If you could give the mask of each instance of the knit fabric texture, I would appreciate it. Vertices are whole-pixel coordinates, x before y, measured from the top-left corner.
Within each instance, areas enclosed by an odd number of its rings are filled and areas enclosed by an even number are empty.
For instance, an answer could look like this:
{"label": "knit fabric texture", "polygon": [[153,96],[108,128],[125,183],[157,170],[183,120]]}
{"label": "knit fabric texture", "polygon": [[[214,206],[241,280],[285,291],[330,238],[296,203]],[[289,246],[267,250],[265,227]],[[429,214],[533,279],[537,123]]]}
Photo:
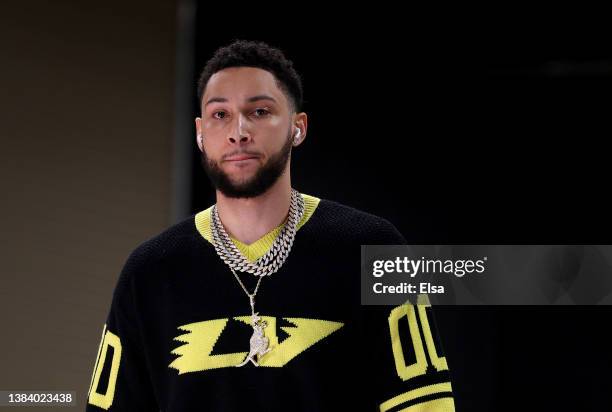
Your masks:
{"label": "knit fabric texture", "polygon": [[[210,231],[210,208],[192,215],[139,245],[128,257],[116,283],[94,364],[87,399],[86,411],[206,412],[261,411],[373,411],[448,412],[455,411],[450,372],[436,326],[433,309],[429,304],[389,306],[361,306],[360,301],[361,244],[405,244],[405,239],[389,221],[330,200],[302,194],[306,210],[299,224],[290,254],[279,271],[263,279],[256,297],[255,311],[267,324],[263,332],[268,339],[270,351],[257,360],[259,367],[250,362],[236,368],[247,356],[252,331],[249,300],[228,267],[216,254]],[[250,245],[231,239],[251,262],[266,253],[281,229],[281,225]],[[248,273],[237,272],[249,293],[254,290],[258,278]]]}

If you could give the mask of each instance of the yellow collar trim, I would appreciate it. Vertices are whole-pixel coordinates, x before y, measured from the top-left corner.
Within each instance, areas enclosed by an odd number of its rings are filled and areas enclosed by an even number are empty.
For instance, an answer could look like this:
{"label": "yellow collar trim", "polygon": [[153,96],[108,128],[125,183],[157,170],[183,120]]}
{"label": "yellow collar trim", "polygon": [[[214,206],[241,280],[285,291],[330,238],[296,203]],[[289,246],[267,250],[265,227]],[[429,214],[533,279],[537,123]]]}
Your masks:
{"label": "yellow collar trim", "polygon": [[[283,224],[281,224],[273,229],[251,244],[245,244],[234,238],[230,237],[237,247],[249,261],[253,262],[266,253],[272,245],[275,239],[282,228]],[[195,226],[202,237],[212,244],[211,221],[211,217],[212,205],[210,207],[200,212],[195,215]],[[310,219],[319,203],[319,198],[302,193],[305,209],[302,218],[298,224],[296,230],[298,230]]]}

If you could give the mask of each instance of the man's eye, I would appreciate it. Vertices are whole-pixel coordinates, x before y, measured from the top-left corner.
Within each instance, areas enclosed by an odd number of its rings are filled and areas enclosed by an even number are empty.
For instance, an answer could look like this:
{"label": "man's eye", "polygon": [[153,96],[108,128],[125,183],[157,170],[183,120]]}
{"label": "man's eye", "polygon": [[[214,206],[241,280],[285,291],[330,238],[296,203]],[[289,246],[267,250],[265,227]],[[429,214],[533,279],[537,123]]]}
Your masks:
{"label": "man's eye", "polygon": [[253,112],[256,114],[256,117],[261,117],[265,116],[270,113],[268,110],[264,109],[257,109]]}
{"label": "man's eye", "polygon": [[[221,119],[225,117],[225,112],[220,111],[218,112],[213,113],[213,115],[212,115],[214,118]],[[216,116],[218,115],[223,115],[221,116]]]}

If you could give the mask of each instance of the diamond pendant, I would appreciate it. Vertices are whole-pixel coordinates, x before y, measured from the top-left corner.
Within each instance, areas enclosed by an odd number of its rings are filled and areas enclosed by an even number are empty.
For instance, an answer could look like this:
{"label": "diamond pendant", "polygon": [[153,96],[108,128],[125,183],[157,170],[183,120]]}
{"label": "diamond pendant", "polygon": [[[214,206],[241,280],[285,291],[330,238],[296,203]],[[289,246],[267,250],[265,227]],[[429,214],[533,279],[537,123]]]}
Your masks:
{"label": "diamond pendant", "polygon": [[[259,358],[271,350],[268,346],[269,344],[269,339],[264,334],[264,329],[267,325],[266,321],[261,319],[255,311],[254,313],[254,297],[250,295],[250,300],[252,312],[251,319],[253,329],[253,333],[250,339],[250,349],[248,354],[244,361],[235,366],[240,367],[246,364],[250,361],[256,366],[259,366],[258,362]],[[255,360],[256,356],[257,360]]]}

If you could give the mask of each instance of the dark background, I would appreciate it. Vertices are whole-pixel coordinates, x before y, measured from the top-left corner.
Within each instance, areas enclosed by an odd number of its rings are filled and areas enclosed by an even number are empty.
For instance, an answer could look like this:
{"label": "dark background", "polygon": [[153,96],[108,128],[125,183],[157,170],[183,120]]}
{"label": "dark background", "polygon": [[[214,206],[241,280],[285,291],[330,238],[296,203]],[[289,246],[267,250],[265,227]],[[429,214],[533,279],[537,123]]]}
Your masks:
{"label": "dark background", "polygon": [[[446,20],[401,16],[395,20],[391,12],[368,24],[345,18],[334,22],[293,19],[298,27],[276,22],[262,25],[211,19],[205,7],[199,7],[196,28],[196,75],[216,48],[236,38],[262,40],[283,49],[303,78],[309,125],[307,141],[293,152],[292,183],[300,191],[330,199],[388,218],[412,244],[610,244],[609,141],[611,134],[612,50],[605,40],[611,37],[597,25],[576,15],[559,21],[545,14],[531,21],[491,19],[464,10]],[[543,410],[606,410],[612,385],[612,339],[608,336],[612,311],[609,307],[581,306],[488,306],[484,307],[448,306],[435,309],[451,372],[458,411]],[[212,203],[213,191],[199,166],[199,152],[194,151],[193,211],[202,210]]]}
{"label": "dark background", "polygon": [[[346,204],[390,219],[411,243],[452,244],[610,244],[609,151],[612,66],[608,13],[576,7],[560,12],[561,6],[488,7],[409,4],[393,7],[383,3],[352,3],[341,10],[301,3],[295,5],[199,3],[194,15],[195,0],[78,2],[69,0],[46,2],[40,1],[6,3],[0,11],[0,91],[2,210],[0,313],[3,334],[0,340],[0,390],[72,390],[83,407],[113,289],[128,253],[184,216],[210,206],[214,194],[200,167],[192,122],[198,106],[194,96],[196,75],[215,49],[237,38],[263,40],[284,50],[303,77],[309,125],[307,140],[293,152],[292,182],[299,191]],[[437,321],[451,372],[458,411],[608,411],[612,364],[610,329],[612,309],[602,306],[437,307]]]}

